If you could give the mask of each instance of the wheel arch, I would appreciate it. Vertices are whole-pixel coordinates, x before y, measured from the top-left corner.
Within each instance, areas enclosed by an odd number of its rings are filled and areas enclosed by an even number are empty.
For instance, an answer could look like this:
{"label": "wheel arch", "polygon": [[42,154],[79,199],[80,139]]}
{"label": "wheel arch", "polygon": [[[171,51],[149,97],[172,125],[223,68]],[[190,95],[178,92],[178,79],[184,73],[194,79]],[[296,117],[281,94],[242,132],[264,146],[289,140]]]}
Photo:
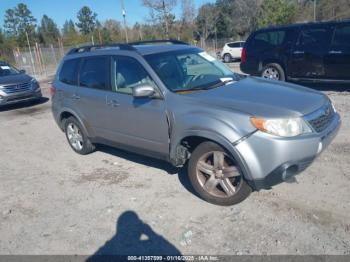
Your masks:
{"label": "wheel arch", "polygon": [[[221,135],[215,132],[203,130],[191,130],[186,132],[179,138],[173,144],[170,149],[170,162],[177,166],[180,166],[186,163],[189,158],[192,151],[201,143],[206,141],[210,141],[218,144],[230,154],[238,164],[240,167],[244,177],[247,179],[251,180],[252,176],[250,175],[249,170],[242,156],[231,142]],[[179,154],[179,148],[182,150],[186,149],[186,155],[182,154],[183,155]],[[178,159],[185,156],[187,159]]]}
{"label": "wheel arch", "polygon": [[59,125],[62,131],[66,131],[64,130],[65,126],[65,120],[69,118],[70,117],[74,117],[80,124],[82,126],[83,132],[89,136],[90,132],[88,132],[88,130],[85,125],[83,120],[76,114],[72,111],[68,109],[65,109],[60,112],[58,120]]}
{"label": "wheel arch", "polygon": [[287,72],[286,69],[287,69],[285,64],[282,60],[274,58],[269,58],[271,59],[266,59],[260,62],[259,65],[259,74],[260,76],[265,66],[269,64],[277,64],[281,66],[284,71],[285,75],[286,76],[287,76]]}

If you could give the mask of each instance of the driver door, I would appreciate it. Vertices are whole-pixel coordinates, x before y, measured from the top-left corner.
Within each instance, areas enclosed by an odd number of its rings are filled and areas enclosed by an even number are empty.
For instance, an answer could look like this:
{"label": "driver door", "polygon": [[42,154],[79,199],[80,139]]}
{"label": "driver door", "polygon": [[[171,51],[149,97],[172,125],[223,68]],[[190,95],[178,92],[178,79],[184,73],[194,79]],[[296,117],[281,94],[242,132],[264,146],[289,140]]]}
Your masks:
{"label": "driver door", "polygon": [[111,61],[112,65],[111,73],[112,91],[106,97],[106,102],[108,109],[108,128],[113,141],[139,151],[145,150],[154,153],[155,156],[159,155],[162,156],[168,155],[169,149],[168,124],[167,124],[165,103],[163,99],[145,98],[134,98],[132,95],[132,88],[139,85],[151,85],[157,90],[156,85],[139,61],[134,58],[126,56],[114,56]]}

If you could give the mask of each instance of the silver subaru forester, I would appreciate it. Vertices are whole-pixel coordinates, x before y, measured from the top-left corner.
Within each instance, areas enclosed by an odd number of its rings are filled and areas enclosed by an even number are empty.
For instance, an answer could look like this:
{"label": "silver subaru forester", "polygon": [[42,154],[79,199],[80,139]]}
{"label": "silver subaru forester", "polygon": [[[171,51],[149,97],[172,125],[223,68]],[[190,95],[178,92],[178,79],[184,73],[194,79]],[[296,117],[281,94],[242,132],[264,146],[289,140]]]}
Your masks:
{"label": "silver subaru forester", "polygon": [[72,49],[63,60],[51,87],[53,115],[60,128],[65,132],[68,141],[73,150],[81,155],[92,152],[97,144],[104,144],[165,160],[178,167],[187,165],[189,179],[198,195],[209,202],[221,205],[232,205],[244,200],[252,190],[268,189],[306,169],[312,162],[329,144],[335,136],[340,126],[341,120],[329,98],[322,93],[297,85],[259,78],[242,76],[234,73],[223,64],[200,49],[177,41],[155,41],[103,46],[89,46]]}

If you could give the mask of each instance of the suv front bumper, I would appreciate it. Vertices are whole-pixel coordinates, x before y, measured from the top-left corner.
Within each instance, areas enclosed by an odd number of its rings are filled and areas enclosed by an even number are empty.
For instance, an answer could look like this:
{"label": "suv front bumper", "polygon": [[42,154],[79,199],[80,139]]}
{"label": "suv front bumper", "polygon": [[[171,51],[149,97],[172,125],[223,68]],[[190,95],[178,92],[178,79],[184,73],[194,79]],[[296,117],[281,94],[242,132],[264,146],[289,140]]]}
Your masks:
{"label": "suv front bumper", "polygon": [[256,190],[267,189],[279,183],[283,182],[305,170],[322,151],[329,145],[336,135],[340,127],[341,123],[340,117],[337,112],[332,121],[326,129],[320,133],[311,133],[292,138],[281,138],[258,131],[253,134],[248,138],[237,145],[236,149],[245,165],[247,182]]}
{"label": "suv front bumper", "polygon": [[28,101],[38,99],[42,97],[42,95],[40,87],[35,90],[30,90],[23,92],[19,92],[8,94],[7,95],[4,91],[0,90],[0,106],[5,105],[14,104],[20,102]]}

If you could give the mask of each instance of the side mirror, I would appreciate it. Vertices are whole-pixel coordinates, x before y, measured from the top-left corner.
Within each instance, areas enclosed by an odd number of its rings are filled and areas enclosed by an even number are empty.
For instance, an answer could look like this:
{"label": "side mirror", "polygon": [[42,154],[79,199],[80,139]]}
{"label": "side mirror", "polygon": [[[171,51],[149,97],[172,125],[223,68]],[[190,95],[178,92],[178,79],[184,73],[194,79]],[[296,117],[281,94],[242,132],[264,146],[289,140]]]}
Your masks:
{"label": "side mirror", "polygon": [[19,71],[21,74],[25,74],[26,72],[26,70],[22,69]]}
{"label": "side mirror", "polygon": [[156,92],[155,88],[149,85],[142,85],[134,87],[132,91],[133,97],[138,98],[142,98],[153,97],[156,93]]}

